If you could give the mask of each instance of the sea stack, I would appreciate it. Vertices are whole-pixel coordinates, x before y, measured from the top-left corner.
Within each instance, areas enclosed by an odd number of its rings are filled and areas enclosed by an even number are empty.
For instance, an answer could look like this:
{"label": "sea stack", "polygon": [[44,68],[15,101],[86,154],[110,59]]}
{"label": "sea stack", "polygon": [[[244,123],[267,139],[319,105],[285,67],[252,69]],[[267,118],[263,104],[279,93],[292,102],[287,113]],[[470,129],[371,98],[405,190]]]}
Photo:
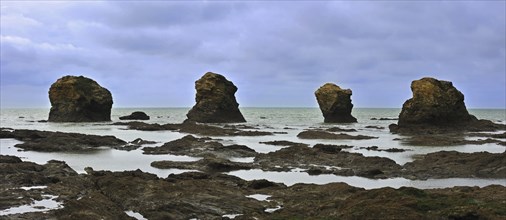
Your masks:
{"label": "sea stack", "polygon": [[332,83],[326,83],[315,91],[315,95],[321,111],[324,117],[324,123],[350,123],[357,122],[357,119],[351,115],[351,113],[353,106],[351,99],[352,91],[349,89],[342,89],[338,86]]}
{"label": "sea stack", "polygon": [[81,76],[64,76],[51,85],[49,92],[49,97],[51,105],[48,121],[53,122],[87,122],[110,121],[111,110],[113,102],[112,96],[108,89],[102,87],[94,80]]}
{"label": "sea stack", "polygon": [[413,96],[404,103],[399,117],[398,124],[399,126],[424,125],[447,126],[452,126],[462,124],[478,120],[474,116],[469,114],[464,103],[464,95],[453,86],[452,82],[434,79],[435,78],[426,77],[418,80],[414,80],[411,84],[411,88]]}
{"label": "sea stack", "polygon": [[206,72],[200,79],[195,82],[196,96],[196,103],[193,107],[187,114],[187,118],[186,122],[215,123],[231,123],[246,122],[238,107],[239,105],[236,100],[235,95],[237,88],[232,82],[227,80],[223,75],[210,72]]}

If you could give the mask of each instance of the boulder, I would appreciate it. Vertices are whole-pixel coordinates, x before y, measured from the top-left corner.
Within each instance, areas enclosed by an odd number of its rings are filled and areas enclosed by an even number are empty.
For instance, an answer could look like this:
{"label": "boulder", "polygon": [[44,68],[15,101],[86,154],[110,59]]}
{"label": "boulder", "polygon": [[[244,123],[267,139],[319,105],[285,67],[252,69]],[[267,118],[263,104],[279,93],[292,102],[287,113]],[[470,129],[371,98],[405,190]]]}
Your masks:
{"label": "boulder", "polygon": [[110,121],[110,117],[113,101],[111,93],[106,89],[102,87],[94,80],[81,76],[66,76],[59,79],[54,83],[51,86],[49,90],[49,98],[52,106],[50,110],[48,121],[55,122],[87,122]]}
{"label": "boulder", "polygon": [[321,111],[324,117],[324,123],[348,123],[357,122],[357,119],[351,115],[351,113],[353,106],[351,102],[351,98],[352,92],[350,89],[342,89],[338,86],[332,83],[327,83],[316,90],[315,95]]}
{"label": "boulder", "polygon": [[137,111],[130,114],[131,115],[119,117],[120,120],[149,120],[150,118],[146,113],[139,111]]}
{"label": "boulder", "polygon": [[464,103],[464,95],[453,86],[452,82],[439,80],[430,77],[426,77],[419,80],[412,81],[411,88],[413,94],[412,98],[407,100],[403,105],[402,110],[399,116],[398,124],[400,127],[416,125],[446,126],[457,126],[478,120],[474,116],[469,114]]}
{"label": "boulder", "polygon": [[215,123],[229,123],[246,122],[238,107],[239,105],[236,100],[235,95],[237,88],[232,82],[227,80],[224,76],[211,72],[207,72],[204,76],[195,82],[196,96],[196,103],[188,113],[186,122]]}

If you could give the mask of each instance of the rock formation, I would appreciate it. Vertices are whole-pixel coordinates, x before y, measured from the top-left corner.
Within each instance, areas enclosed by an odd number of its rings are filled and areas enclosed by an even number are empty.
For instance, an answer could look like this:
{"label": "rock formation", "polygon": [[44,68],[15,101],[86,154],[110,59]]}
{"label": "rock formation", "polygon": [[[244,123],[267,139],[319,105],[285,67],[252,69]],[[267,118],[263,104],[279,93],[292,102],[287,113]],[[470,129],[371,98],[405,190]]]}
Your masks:
{"label": "rock formation", "polygon": [[131,115],[119,117],[120,120],[149,120],[150,118],[146,113],[139,111],[137,111],[130,114]]}
{"label": "rock formation", "polygon": [[82,76],[66,76],[59,79],[51,85],[49,92],[49,98],[52,106],[49,115],[48,121],[57,122],[85,122],[110,121],[111,110],[113,102],[111,93],[93,80]]}
{"label": "rock formation", "polygon": [[238,107],[239,105],[236,100],[234,95],[238,88],[233,83],[229,81],[222,75],[210,72],[207,72],[204,76],[195,82],[196,96],[196,103],[188,113],[186,122],[215,123],[225,123],[246,122]]}
{"label": "rock formation", "polygon": [[442,81],[432,78],[427,77],[412,82],[411,89],[413,93],[413,97],[407,100],[403,105],[402,110],[399,116],[398,125],[401,127],[405,126],[418,125],[449,126],[467,123],[478,120],[474,116],[469,114],[464,103],[464,95],[453,86],[451,81]]}
{"label": "rock formation", "polygon": [[351,115],[351,113],[353,106],[351,102],[351,98],[352,92],[350,89],[342,89],[338,86],[332,83],[326,83],[317,90],[316,89],[315,95],[320,108],[323,114],[325,123],[348,123],[357,122],[357,119]]}

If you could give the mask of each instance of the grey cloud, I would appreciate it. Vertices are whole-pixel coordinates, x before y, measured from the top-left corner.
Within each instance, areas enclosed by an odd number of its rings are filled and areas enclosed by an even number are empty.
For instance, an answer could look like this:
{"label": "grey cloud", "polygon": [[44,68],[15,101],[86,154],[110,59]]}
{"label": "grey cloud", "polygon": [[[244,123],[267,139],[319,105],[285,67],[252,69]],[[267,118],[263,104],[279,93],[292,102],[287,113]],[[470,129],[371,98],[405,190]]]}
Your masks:
{"label": "grey cloud", "polygon": [[[33,45],[19,49],[12,42],[2,41],[2,84],[48,82],[66,73],[90,74],[102,80],[114,90],[120,105],[145,105],[172,106],[191,105],[193,101],[193,82],[206,71],[222,72],[239,87],[238,96],[242,106],[286,105],[291,106],[316,106],[313,91],[324,82],[335,82],[354,91],[353,99],[356,106],[378,106],[399,107],[410,94],[409,83],[425,75],[455,81],[465,91],[474,92],[466,100],[479,106],[505,106],[505,58],[506,42],[504,2],[321,2],[168,2],[160,1],[138,2],[108,2],[85,2],[49,3],[45,9],[34,3],[8,3],[12,10],[2,10],[2,16],[18,17],[21,26],[6,25],[2,18],[2,36],[11,36],[29,39]],[[58,51],[40,47],[44,45],[62,46]],[[492,95],[483,94],[475,90],[485,86]],[[64,47],[71,44],[80,50]]]}

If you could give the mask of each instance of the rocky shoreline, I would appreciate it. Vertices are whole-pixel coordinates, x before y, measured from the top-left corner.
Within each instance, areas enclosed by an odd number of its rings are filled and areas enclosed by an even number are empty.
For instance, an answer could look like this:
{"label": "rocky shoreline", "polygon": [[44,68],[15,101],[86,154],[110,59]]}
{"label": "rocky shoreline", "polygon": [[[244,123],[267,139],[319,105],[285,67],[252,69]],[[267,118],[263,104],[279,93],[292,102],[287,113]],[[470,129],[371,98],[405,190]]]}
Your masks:
{"label": "rocky shoreline", "polygon": [[369,190],[353,187],[343,183],[334,183],[322,185],[306,184],[297,184],[289,186],[264,180],[245,181],[240,178],[219,173],[191,172],[161,178],[139,170],[118,172],[87,170],[87,174],[78,174],[61,161],[51,161],[43,165],[23,161],[19,158],[12,156],[0,156],[1,188],[0,209],[30,204],[48,195],[55,195],[52,199],[61,204],[59,208],[41,212],[34,212],[1,216],[2,219],[135,219],[126,214],[133,211],[148,219],[228,219],[228,215],[239,219],[329,218],[350,219],[373,219],[379,217],[396,219],[401,218],[417,219],[421,218],[442,219],[501,219],[506,217],[504,206],[506,202],[506,187],[495,185],[484,187],[459,187],[423,190],[407,187],[395,188],[382,188]]}
{"label": "rocky shoreline", "polygon": [[[260,153],[245,145],[227,144],[220,138],[239,136],[275,136],[276,132],[264,131],[259,127],[247,125],[208,125],[197,123],[167,124],[151,124],[133,121],[112,124],[133,130],[179,132],[187,135],[181,138],[162,143],[137,139],[129,143],[113,136],[105,136],[20,129],[0,128],[0,138],[9,138],[23,141],[14,146],[26,151],[51,152],[81,152],[104,148],[111,148],[128,151],[138,149],[145,154],[162,155],[177,155],[201,158],[195,161],[156,160],[150,163],[153,168],[192,170],[181,174],[173,174],[163,178],[139,170],[118,172],[86,170],[86,174],[79,174],[62,161],[52,160],[43,165],[23,160],[17,156],[0,155],[0,211],[7,213],[9,209],[42,201],[51,201],[58,206],[45,211],[20,214],[2,215],[1,219],[134,219],[127,214],[136,213],[148,219],[214,219],[218,218],[253,219],[315,218],[370,219],[380,216],[386,218],[484,219],[501,219],[506,217],[503,206],[506,201],[506,187],[497,185],[482,187],[456,187],[440,189],[384,188],[366,190],[341,183],[332,183],[323,185],[297,184],[290,186],[265,180],[244,180],[226,173],[233,171],[254,169],[270,172],[304,172],[310,175],[356,176],[374,179],[403,178],[413,180],[464,178],[504,179],[506,175],[506,152],[501,153],[441,151],[416,156],[412,162],[401,165],[386,157],[367,156],[349,151],[360,147],[349,145],[335,145],[326,143],[310,144],[281,140],[258,142],[263,145],[270,145],[279,149],[268,153]],[[433,135],[440,135],[441,141],[436,140],[437,145],[446,142],[451,146],[454,140],[481,142],[465,138],[483,138],[483,142],[501,145],[504,139],[504,133],[464,132],[454,136],[447,134],[426,134],[428,138],[424,139],[424,135],[403,135],[399,142],[418,141],[422,144],[434,143]],[[300,140],[323,141],[327,138],[363,140],[373,140],[377,137],[361,135],[362,128],[353,129],[334,126],[311,128],[302,131]],[[359,148],[369,151],[403,152],[407,149],[370,147]],[[252,158],[246,162],[234,161],[230,158]],[[267,199],[256,200],[254,195],[267,195]]]}

